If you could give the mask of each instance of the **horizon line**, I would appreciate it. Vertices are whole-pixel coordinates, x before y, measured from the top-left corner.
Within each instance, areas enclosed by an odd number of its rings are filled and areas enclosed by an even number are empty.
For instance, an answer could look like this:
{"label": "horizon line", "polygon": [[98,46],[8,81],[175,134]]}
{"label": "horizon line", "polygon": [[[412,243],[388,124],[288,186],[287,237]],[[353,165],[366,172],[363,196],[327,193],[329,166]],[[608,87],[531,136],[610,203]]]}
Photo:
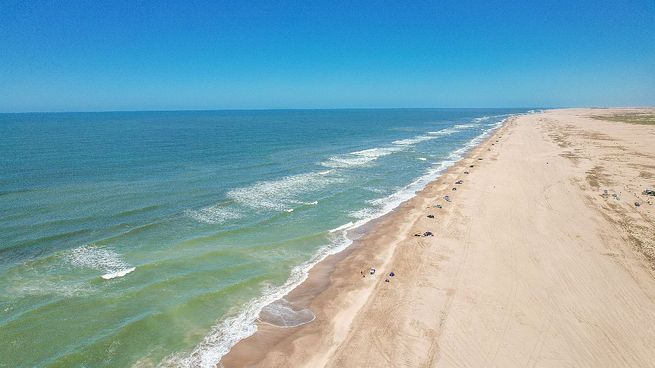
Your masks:
{"label": "horizon line", "polygon": [[[403,110],[448,109],[548,109],[571,108],[612,108],[608,106],[581,106],[577,107],[571,106],[522,106],[520,107],[342,107],[320,108],[222,108],[200,109],[163,109],[159,110],[155,109],[133,110],[80,110],[62,111],[56,110],[0,112],[0,114],[50,114],[83,113],[102,113],[139,112],[199,112],[222,111],[294,111],[339,110]],[[614,108],[648,108],[647,107],[615,107]]]}
{"label": "horizon line", "polygon": [[223,111],[308,111],[331,110],[406,110],[449,109],[565,109],[578,108],[601,109],[650,109],[655,108],[655,105],[651,106],[611,106],[537,106],[505,107],[407,107],[342,107],[320,108],[222,108],[200,109],[163,109],[159,110],[155,109],[133,110],[89,110],[61,111],[57,110],[29,111],[0,112],[0,115],[5,114],[57,114],[80,113],[125,113],[130,112],[134,113],[147,112],[200,112]]}

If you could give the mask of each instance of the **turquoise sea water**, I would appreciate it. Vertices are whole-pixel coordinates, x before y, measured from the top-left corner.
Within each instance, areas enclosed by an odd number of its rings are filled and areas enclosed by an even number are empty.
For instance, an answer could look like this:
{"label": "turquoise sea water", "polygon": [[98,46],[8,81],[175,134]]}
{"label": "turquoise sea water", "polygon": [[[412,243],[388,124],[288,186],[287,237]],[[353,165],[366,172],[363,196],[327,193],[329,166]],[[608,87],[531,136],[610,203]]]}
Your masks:
{"label": "turquoise sea water", "polygon": [[476,109],[369,109],[365,110],[317,110],[0,114],[0,367],[48,367],[213,366],[235,342],[255,331],[253,322],[262,307],[279,298],[304,278],[306,270],[317,260],[350,244],[346,230],[390,211],[450,165],[507,116],[526,110]]}

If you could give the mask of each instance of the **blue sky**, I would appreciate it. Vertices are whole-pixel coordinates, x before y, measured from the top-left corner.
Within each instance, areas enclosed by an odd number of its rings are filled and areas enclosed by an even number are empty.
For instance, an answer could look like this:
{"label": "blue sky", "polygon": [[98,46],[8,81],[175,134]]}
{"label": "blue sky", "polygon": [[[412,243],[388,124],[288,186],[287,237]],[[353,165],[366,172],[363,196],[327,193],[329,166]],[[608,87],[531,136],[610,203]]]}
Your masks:
{"label": "blue sky", "polygon": [[424,107],[500,107],[617,105],[655,105],[655,0],[617,1],[323,1],[181,1],[177,2],[149,1],[48,2],[0,0],[0,111],[60,111],[279,108]]}

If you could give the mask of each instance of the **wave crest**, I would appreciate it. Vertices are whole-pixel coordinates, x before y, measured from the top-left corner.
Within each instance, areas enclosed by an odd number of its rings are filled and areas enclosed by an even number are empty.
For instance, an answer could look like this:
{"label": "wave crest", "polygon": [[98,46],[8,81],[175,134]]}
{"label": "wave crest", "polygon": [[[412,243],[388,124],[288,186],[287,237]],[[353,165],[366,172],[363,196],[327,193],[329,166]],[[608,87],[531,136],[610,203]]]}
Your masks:
{"label": "wave crest", "polygon": [[241,215],[237,212],[229,209],[224,206],[220,205],[216,205],[196,210],[189,210],[185,211],[185,215],[195,220],[203,223],[212,224],[219,224],[224,222],[230,220],[241,218]]}
{"label": "wave crest", "polygon": [[97,270],[103,272],[102,279],[112,279],[117,277],[121,277],[135,270],[135,267],[123,260],[121,255],[115,251],[109,248],[101,248],[94,245],[87,245],[81,247],[75,248],[69,251],[68,256],[68,260],[72,265],[83,268],[87,268]]}
{"label": "wave crest", "polygon": [[322,166],[334,168],[345,168],[361,166],[366,166],[381,157],[383,157],[402,150],[400,147],[382,147],[378,148],[374,148],[357,151],[346,154],[331,156],[328,160],[321,163]]}
{"label": "wave crest", "polygon": [[409,146],[417,144],[422,142],[431,140],[450,135],[463,130],[480,126],[477,124],[459,124],[452,127],[443,129],[438,131],[430,131],[425,135],[421,135],[411,138],[393,141],[392,144],[403,146]]}
{"label": "wave crest", "polygon": [[300,195],[320,190],[331,184],[343,181],[338,177],[331,175],[329,170],[324,172],[313,172],[289,176],[283,178],[278,180],[266,181],[262,181],[246,187],[234,189],[227,193],[227,197],[233,200],[243,206],[255,209],[264,209],[280,211],[285,211],[291,208],[293,204],[300,203],[295,199]]}

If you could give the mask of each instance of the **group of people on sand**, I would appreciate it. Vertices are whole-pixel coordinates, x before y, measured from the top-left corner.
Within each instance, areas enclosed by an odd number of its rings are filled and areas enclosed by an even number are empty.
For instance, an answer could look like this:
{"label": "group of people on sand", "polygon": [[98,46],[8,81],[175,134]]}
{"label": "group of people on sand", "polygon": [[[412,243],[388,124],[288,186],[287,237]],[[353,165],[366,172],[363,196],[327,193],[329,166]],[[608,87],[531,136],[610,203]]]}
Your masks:
{"label": "group of people on sand", "polygon": [[[433,232],[427,231],[423,233],[415,233],[414,235],[415,237],[419,237],[434,236]],[[450,203],[452,200],[449,195],[445,195],[443,198],[445,201]],[[454,182],[457,186],[463,184],[463,180],[461,179],[460,179]],[[434,207],[440,209],[444,207],[442,205],[437,203]],[[431,219],[435,219],[435,216],[431,214],[428,214],[427,217]],[[474,167],[474,165],[469,165],[470,169]],[[469,174],[469,171],[464,171],[465,174]],[[458,188],[454,187],[452,189],[453,191],[457,189]],[[483,158],[479,158],[480,161]]]}
{"label": "group of people on sand", "polygon": [[[373,267],[369,269],[369,273],[371,276],[375,274],[376,272],[376,268]],[[365,272],[362,269],[360,272],[360,273],[364,279],[366,276]],[[392,271],[391,271],[388,276],[391,277],[395,277],[395,273]],[[389,278],[385,278],[385,282],[390,282],[390,280]]]}
{"label": "group of people on sand", "polygon": [[[417,233],[413,236],[421,237],[434,236],[433,232],[427,231],[423,233]],[[385,282],[390,282],[390,277],[395,277],[395,273],[393,271],[389,273],[388,278],[385,278]],[[376,272],[376,268],[371,267],[368,272],[372,277]],[[360,273],[363,279],[367,276],[364,270],[360,270]],[[459,179],[454,183],[457,185],[463,184],[463,180]],[[447,202],[451,202],[451,198],[447,195],[443,198]],[[434,207],[441,209],[442,205],[437,203]],[[431,214],[428,214],[427,217],[432,219],[436,217]],[[469,167],[473,169],[474,165],[471,165]],[[469,172],[465,170],[465,174],[469,174]],[[452,190],[457,190],[454,186]],[[479,158],[480,161],[483,158]]]}

